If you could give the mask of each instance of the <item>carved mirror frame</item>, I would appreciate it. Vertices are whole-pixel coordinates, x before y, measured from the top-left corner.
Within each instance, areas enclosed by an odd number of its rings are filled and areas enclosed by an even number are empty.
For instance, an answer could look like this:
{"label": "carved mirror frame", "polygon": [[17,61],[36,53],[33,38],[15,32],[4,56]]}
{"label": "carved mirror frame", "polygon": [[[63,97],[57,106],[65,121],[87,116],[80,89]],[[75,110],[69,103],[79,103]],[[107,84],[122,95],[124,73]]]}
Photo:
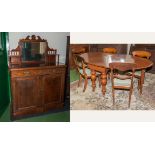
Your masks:
{"label": "carved mirror frame", "polygon": [[[9,52],[9,66],[12,67],[22,67],[24,64],[31,65],[29,66],[34,65],[38,65],[42,64],[50,66],[48,65],[54,65],[59,64],[59,54],[57,54],[57,49],[49,48],[47,40],[43,39],[39,36],[31,35],[33,36],[28,36],[24,39],[21,39],[19,40],[17,48],[13,49]],[[26,42],[34,43],[45,42],[47,46],[46,45],[45,53],[43,55],[44,60],[42,61],[23,61],[22,58],[22,44]]]}

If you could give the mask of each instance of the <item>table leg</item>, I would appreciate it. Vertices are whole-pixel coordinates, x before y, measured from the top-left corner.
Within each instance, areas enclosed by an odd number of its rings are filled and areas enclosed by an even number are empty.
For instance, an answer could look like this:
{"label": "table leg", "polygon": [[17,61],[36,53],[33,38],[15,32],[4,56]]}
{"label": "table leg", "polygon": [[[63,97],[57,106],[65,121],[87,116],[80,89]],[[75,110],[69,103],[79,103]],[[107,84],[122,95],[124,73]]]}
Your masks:
{"label": "table leg", "polygon": [[92,86],[92,90],[95,91],[96,83],[96,72],[93,70],[91,70],[91,76]]}
{"label": "table leg", "polygon": [[89,66],[88,66],[91,70],[91,76],[92,86],[92,90],[95,91],[96,83],[96,71],[100,72],[101,73],[100,78],[101,78],[102,92],[104,96],[106,91],[107,77],[106,72],[106,68],[102,67],[100,67],[89,64]]}
{"label": "table leg", "polygon": [[106,91],[107,77],[106,72],[102,72],[101,74],[101,78],[102,92],[104,96]]}

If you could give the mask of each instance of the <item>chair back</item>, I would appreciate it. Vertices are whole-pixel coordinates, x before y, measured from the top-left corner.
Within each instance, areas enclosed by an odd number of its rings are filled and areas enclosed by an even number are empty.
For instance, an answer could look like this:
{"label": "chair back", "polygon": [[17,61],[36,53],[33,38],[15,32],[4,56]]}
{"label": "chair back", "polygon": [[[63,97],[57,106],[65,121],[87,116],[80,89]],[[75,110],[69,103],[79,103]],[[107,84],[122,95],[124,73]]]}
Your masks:
{"label": "chair back", "polygon": [[116,48],[113,48],[109,47],[107,48],[103,48],[103,52],[105,53],[116,54],[117,52]]}
{"label": "chair back", "polygon": [[83,58],[76,54],[75,53],[73,57],[74,61],[74,62],[76,66],[77,71],[82,75],[86,75],[86,70],[87,64],[85,63]]}
{"label": "chair back", "polygon": [[[131,79],[133,80],[135,69],[136,64],[130,63],[126,63],[114,62],[109,64],[111,71],[111,78],[113,79],[115,78],[123,80],[127,79]],[[132,71],[132,74],[124,74],[128,71]]]}
{"label": "chair back", "polygon": [[151,53],[147,51],[133,51],[132,54],[133,56],[142,57],[140,58],[145,58],[149,59],[151,57]]}
{"label": "chair back", "polygon": [[86,48],[82,47],[75,47],[71,49],[72,53],[75,54],[76,53],[77,54],[86,53],[87,52]]}
{"label": "chair back", "polygon": [[[133,80],[135,69],[136,64],[128,63],[115,62],[110,64],[109,64],[111,71],[111,77],[112,87],[113,103],[114,106],[115,101],[114,89],[121,89],[128,90],[130,91],[129,96],[129,102],[128,107],[130,107],[131,97],[132,92],[133,88]],[[127,71],[132,71],[132,74],[128,74]]]}

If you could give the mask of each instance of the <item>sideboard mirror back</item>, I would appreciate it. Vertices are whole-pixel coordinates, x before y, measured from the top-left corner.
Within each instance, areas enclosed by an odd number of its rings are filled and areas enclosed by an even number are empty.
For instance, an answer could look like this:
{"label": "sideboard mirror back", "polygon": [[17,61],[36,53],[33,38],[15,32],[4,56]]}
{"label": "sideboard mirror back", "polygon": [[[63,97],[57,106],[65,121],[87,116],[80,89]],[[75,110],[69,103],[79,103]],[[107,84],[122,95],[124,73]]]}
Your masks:
{"label": "sideboard mirror back", "polygon": [[9,63],[10,67],[14,67],[31,66],[50,65],[56,65],[56,63],[59,63],[59,54],[57,54],[57,49],[49,48],[47,40],[43,39],[39,36],[31,35],[33,36],[28,36],[24,39],[20,39],[18,44],[17,48],[10,51],[9,54]]}

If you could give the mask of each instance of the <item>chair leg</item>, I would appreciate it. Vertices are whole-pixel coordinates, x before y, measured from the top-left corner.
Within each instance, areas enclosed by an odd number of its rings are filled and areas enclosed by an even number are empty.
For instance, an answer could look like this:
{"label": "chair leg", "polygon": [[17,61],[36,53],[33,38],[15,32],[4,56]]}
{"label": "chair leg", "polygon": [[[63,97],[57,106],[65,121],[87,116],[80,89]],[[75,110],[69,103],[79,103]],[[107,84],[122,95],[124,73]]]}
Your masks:
{"label": "chair leg", "polygon": [[142,93],[142,91],[145,77],[145,70],[142,70],[141,72],[140,85],[140,96]]}
{"label": "chair leg", "polygon": [[107,74],[108,79],[110,79],[111,76],[109,71]]}
{"label": "chair leg", "polygon": [[131,97],[132,91],[130,89],[129,97],[129,101],[128,108],[130,108]]}
{"label": "chair leg", "polygon": [[80,75],[78,84],[78,88],[80,85],[82,80],[82,76]]}
{"label": "chair leg", "polygon": [[138,79],[138,90],[140,90],[140,79]]}
{"label": "chair leg", "polygon": [[101,77],[99,76],[98,75],[99,87],[101,87]]}
{"label": "chair leg", "polygon": [[84,87],[83,91],[84,93],[87,87],[88,81],[86,78],[84,82]]}
{"label": "chair leg", "polygon": [[112,88],[112,92],[113,102],[113,107],[115,104],[115,99],[114,88]]}
{"label": "chair leg", "polygon": [[141,73],[141,80],[142,84],[144,84],[145,74],[145,70],[142,70]]}
{"label": "chair leg", "polygon": [[133,88],[130,88],[129,99],[128,109],[129,108],[130,108],[131,99],[132,91]]}
{"label": "chair leg", "polygon": [[139,81],[140,81],[140,96],[142,93],[143,84],[141,78]]}
{"label": "chair leg", "polygon": [[109,69],[106,71],[107,75],[107,80],[110,79],[111,75],[110,76],[111,73]]}
{"label": "chair leg", "polygon": [[142,93],[142,89],[143,85],[141,77],[139,80],[138,78],[138,89],[140,93],[141,96]]}

